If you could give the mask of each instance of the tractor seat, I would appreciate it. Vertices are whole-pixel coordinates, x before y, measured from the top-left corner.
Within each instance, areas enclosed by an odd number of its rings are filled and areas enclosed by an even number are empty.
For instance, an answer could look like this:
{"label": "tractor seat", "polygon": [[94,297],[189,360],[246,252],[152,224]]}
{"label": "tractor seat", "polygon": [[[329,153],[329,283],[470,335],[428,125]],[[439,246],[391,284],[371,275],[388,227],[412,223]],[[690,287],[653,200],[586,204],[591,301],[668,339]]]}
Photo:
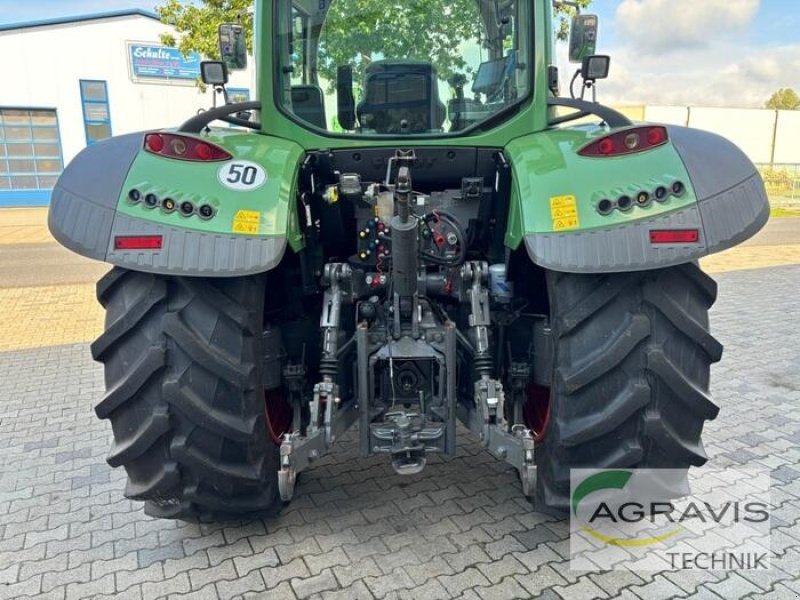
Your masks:
{"label": "tractor seat", "polygon": [[365,78],[364,98],[357,107],[357,114],[362,129],[374,130],[379,133],[415,133],[441,130],[446,116],[446,106],[439,100],[437,74],[432,64],[424,61],[401,60],[382,60],[370,64],[366,69]]}

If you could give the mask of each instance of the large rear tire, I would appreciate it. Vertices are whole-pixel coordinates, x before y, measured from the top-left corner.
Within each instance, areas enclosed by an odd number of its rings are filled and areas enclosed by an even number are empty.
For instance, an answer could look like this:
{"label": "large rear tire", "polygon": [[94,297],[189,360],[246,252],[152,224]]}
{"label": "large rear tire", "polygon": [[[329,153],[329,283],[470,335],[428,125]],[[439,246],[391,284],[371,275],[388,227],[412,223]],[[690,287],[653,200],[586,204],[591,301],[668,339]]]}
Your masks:
{"label": "large rear tire", "polygon": [[535,505],[547,511],[564,512],[568,507],[571,468],[610,468],[625,467],[680,468],[703,465],[707,459],[700,439],[704,422],[715,418],[719,410],[708,395],[710,365],[720,359],[723,347],[709,332],[708,311],[717,297],[717,285],[693,263],[665,269],[632,273],[585,275],[547,272],[554,356],[553,372],[547,410],[538,413],[549,413],[534,450],[537,467]]}
{"label": "large rear tire", "polygon": [[145,512],[154,517],[187,519],[270,511],[279,505],[277,485],[278,447],[271,441],[265,413],[265,397],[262,382],[262,341],[265,276],[212,279],[161,276],[114,268],[97,284],[98,299],[106,309],[106,331],[91,345],[94,358],[104,364],[107,392],[95,409],[99,418],[110,419],[115,440],[107,461],[112,467],[124,466],[127,472],[126,498],[145,501]]}

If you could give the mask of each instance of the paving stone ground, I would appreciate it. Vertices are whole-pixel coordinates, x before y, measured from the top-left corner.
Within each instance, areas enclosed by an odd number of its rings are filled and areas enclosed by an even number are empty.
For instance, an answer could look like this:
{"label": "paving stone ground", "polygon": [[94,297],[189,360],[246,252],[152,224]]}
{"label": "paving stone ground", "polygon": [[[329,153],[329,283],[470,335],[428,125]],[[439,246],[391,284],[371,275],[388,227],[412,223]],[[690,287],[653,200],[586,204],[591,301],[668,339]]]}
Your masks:
{"label": "paving stone ground", "polygon": [[384,458],[359,459],[353,434],[341,440],[335,452],[301,477],[295,500],[276,518],[203,525],[154,520],[144,515],[139,504],[123,499],[124,472],[108,467],[104,459],[111,439],[108,424],[95,419],[92,408],[103,390],[101,368],[91,361],[86,344],[42,348],[0,353],[0,598],[206,598],[423,599],[598,598],[648,599],[675,598],[799,598],[800,592],[800,322],[800,266],[718,274],[722,294],[712,314],[713,331],[727,347],[722,362],[713,368],[713,393],[722,410],[718,419],[706,427],[706,450],[715,466],[761,464],[773,469],[772,570],[761,572],[623,572],[573,573],[568,568],[567,524],[530,510],[512,469],[493,459],[463,430],[455,459],[433,458],[423,474],[405,479],[395,475]]}

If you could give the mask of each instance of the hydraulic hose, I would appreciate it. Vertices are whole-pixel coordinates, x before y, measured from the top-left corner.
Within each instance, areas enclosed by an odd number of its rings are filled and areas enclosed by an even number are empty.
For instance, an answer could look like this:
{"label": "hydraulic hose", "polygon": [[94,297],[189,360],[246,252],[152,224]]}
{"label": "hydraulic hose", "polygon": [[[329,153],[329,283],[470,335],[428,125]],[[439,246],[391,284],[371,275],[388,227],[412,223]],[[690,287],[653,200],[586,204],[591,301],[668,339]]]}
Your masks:
{"label": "hydraulic hose", "polygon": [[429,263],[441,266],[457,266],[465,262],[467,249],[466,236],[458,220],[451,214],[446,211],[440,210],[436,210],[435,212],[429,213],[423,217],[423,221],[426,225],[433,220],[438,220],[446,222],[454,232],[458,240],[459,253],[456,256],[448,258],[437,256],[429,252],[420,251],[419,255],[422,260]]}

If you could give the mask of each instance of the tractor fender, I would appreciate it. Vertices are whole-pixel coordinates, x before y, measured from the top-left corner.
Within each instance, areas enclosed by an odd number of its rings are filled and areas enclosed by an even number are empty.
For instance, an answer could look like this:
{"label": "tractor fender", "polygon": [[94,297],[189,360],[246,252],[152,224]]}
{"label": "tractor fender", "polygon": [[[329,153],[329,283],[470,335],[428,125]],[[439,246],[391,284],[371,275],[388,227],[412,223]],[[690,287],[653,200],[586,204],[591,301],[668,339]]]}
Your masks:
{"label": "tractor fender", "polygon": [[[515,179],[506,244],[514,249],[523,241],[531,260],[548,269],[567,272],[615,272],[654,269],[689,262],[736,245],[756,234],[769,219],[769,205],[764,184],[755,166],[737,146],[716,134],[677,126],[667,126],[669,143],[651,150],[617,157],[584,157],[577,154],[578,150],[592,141],[616,131],[603,128],[568,128],[535,134],[514,142],[507,148]],[[671,194],[662,202],[651,200],[643,207],[634,202],[628,211],[614,210],[609,214],[599,214],[598,205],[604,199],[635,198],[643,191],[651,195],[662,185],[669,189],[675,181],[683,185],[682,194]],[[652,231],[697,231],[697,240],[679,243],[653,242]],[[567,220],[559,218],[562,214],[571,215]]]}
{"label": "tractor fender", "polygon": [[[277,266],[297,228],[294,203],[290,201],[302,151],[295,143],[231,129],[188,135],[214,144],[233,155],[230,161],[194,162],[163,157],[144,150],[145,131],[111,138],[85,148],[68,165],[54,187],[48,218],[49,230],[61,244],[78,254],[133,270],[163,274],[214,277],[240,276],[267,271]],[[264,183],[255,191],[238,191],[227,188],[218,174],[226,165],[239,161],[256,165],[264,171]],[[157,248],[126,248],[118,240],[133,237],[159,239]],[[186,200],[196,207],[204,205],[213,206],[213,218],[200,218],[198,209],[188,217],[178,207]],[[155,196],[159,203],[152,208],[142,200],[148,194]],[[131,190],[137,190],[141,198],[135,202],[130,199]],[[171,199],[177,207],[166,211],[165,199]]]}

